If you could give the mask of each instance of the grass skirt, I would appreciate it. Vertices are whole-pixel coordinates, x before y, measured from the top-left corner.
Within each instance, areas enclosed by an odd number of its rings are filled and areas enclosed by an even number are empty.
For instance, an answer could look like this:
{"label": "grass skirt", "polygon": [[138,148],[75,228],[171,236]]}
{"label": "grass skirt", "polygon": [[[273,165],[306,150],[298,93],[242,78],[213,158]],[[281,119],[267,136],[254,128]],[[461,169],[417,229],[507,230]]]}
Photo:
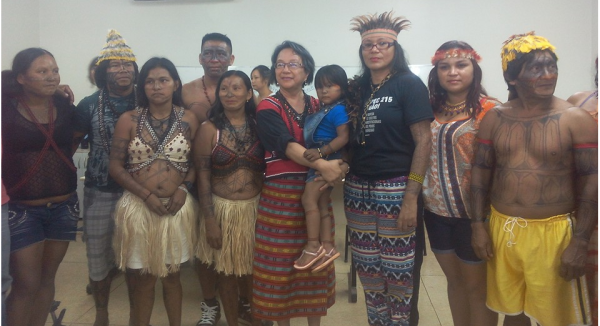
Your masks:
{"label": "grass skirt", "polygon": [[[171,273],[179,271],[180,264],[188,260],[193,252],[193,243],[195,243],[198,207],[195,199],[188,193],[184,206],[173,216],[169,215],[159,216],[150,210],[142,200],[126,190],[117,204],[115,214],[115,230],[113,242],[117,266],[122,270],[128,268],[140,268],[143,273],[148,273],[160,277],[164,277]],[[168,202],[168,198],[162,199],[163,203]]]}
{"label": "grass skirt", "polygon": [[222,236],[222,248],[219,250],[214,249],[206,242],[206,233],[205,224],[202,219],[199,224],[198,239],[196,249],[196,257],[206,264],[214,264],[215,270],[221,273],[239,276],[252,274],[253,262],[253,255],[255,236],[255,225],[259,195],[252,199],[242,200],[230,200],[222,198],[213,194],[213,202],[216,221],[221,228]]}

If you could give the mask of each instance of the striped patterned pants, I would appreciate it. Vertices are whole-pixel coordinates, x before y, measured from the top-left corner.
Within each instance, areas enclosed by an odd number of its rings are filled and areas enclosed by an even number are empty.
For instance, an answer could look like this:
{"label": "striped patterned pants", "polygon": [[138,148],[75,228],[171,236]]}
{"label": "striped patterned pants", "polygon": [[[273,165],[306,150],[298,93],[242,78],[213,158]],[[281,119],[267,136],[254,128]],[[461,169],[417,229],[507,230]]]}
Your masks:
{"label": "striped patterned pants", "polygon": [[400,177],[387,180],[369,181],[350,175],[346,177],[344,192],[344,199],[347,222],[351,232],[352,256],[359,277],[364,288],[369,326],[409,325],[411,306],[411,299],[413,292],[413,271],[415,260],[416,235],[414,231],[407,233],[401,233],[397,226],[397,219],[399,215],[403,200],[407,177]]}

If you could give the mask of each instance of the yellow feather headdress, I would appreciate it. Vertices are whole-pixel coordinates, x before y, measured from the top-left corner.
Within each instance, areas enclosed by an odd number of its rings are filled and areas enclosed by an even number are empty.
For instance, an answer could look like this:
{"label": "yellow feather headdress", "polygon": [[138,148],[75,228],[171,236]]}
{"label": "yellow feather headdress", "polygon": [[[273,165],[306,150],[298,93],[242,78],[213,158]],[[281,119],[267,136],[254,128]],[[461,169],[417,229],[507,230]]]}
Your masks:
{"label": "yellow feather headdress", "polygon": [[530,33],[513,35],[509,39],[504,42],[501,51],[502,65],[503,71],[506,71],[510,62],[521,57],[523,55],[535,50],[549,50],[556,55],[554,46],[545,38],[534,34],[534,31],[528,32]]}

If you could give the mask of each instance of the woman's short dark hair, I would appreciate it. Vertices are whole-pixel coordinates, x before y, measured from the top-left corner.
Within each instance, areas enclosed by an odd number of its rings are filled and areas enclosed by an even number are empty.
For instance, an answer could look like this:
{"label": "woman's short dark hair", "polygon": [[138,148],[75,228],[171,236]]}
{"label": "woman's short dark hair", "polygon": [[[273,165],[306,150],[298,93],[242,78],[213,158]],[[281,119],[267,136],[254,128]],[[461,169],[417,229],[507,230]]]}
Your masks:
{"label": "woman's short dark hair", "polygon": [[[169,72],[171,78],[179,84],[173,95],[172,102],[174,105],[183,106],[182,95],[182,83],[176,68],[174,64],[168,58],[154,57],[146,62],[142,67],[137,80],[138,87],[137,88],[138,107],[149,107],[149,101],[145,91],[145,81],[148,76],[150,71],[155,68],[163,68]],[[97,71],[96,76],[99,75]]]}
{"label": "woman's short dark hair", "polygon": [[[410,69],[408,65],[408,61],[405,56],[404,51],[400,44],[396,41],[393,41],[394,55],[392,63],[391,73],[401,73],[410,72]],[[361,86],[369,86],[371,82],[371,73],[365,63],[361,47],[359,47],[359,56],[361,63],[361,72],[362,70],[360,81]]]}
{"label": "woman's short dark hair", "polygon": [[271,75],[271,71],[267,66],[263,65],[258,65],[251,71],[251,75],[254,71],[258,71],[262,79],[269,81]]}
{"label": "woman's short dark hair", "polygon": [[[481,110],[480,98],[481,94],[488,95],[481,84],[482,80],[482,71],[476,60],[472,59],[471,60],[473,67],[473,79],[468,92],[466,100],[466,106],[470,111],[469,113],[471,117],[475,117]],[[441,110],[441,106],[444,105],[448,97],[447,91],[443,89],[439,81],[438,70],[439,60],[431,70],[428,79],[428,85],[430,97],[430,101],[434,110]],[[444,51],[452,49],[474,50],[468,43],[461,41],[454,40],[446,42],[439,47],[436,51]]]}
{"label": "woman's short dark hair", "polygon": [[53,58],[55,57],[47,50],[40,48],[27,48],[17,53],[13,60],[12,66],[11,70],[6,70],[2,72],[2,95],[15,96],[21,95],[23,92],[22,86],[17,81],[18,74],[25,74],[35,59],[44,55],[49,55]]}
{"label": "woman's short dark hair", "polygon": [[[240,77],[242,79],[247,91],[252,91],[252,87],[250,79],[243,71],[235,70],[229,70],[221,76],[217,84],[215,92],[215,102],[208,112],[208,120],[214,123],[218,129],[223,129],[225,124],[226,118],[221,100],[219,94],[220,88],[223,80],[229,77],[234,76]],[[252,97],[245,105],[245,112],[248,123],[252,126],[254,126],[254,119],[256,115],[256,105],[254,100]],[[253,92],[252,95],[254,97]]]}
{"label": "woman's short dark hair", "polygon": [[277,58],[280,52],[285,49],[292,49],[292,51],[302,59],[303,67],[308,76],[305,84],[311,84],[313,80],[313,76],[315,71],[315,62],[312,56],[305,47],[295,42],[290,41],[286,40],[275,48],[271,58],[272,65],[271,68],[271,75],[269,81],[270,84],[276,84],[276,74],[275,72],[276,68],[275,63],[276,65]]}
{"label": "woman's short dark hair", "polygon": [[320,68],[317,72],[315,76],[315,88],[321,88],[328,82],[332,84],[340,86],[341,91],[342,95],[340,99],[344,99],[348,97],[348,79],[347,75],[345,71],[341,66],[333,64],[334,65],[327,65]]}
{"label": "woman's short dark hair", "polygon": [[547,50],[535,50],[528,53],[524,54],[518,58],[508,63],[507,68],[503,75],[508,87],[509,95],[508,100],[519,98],[515,86],[508,83],[517,79],[524,65],[534,60],[536,52],[547,51],[555,61],[559,59],[553,51]]}
{"label": "woman's short dark hair", "polygon": [[[113,60],[104,60],[96,67],[95,76],[94,78],[96,83],[96,86],[101,89],[107,86],[107,80],[108,70],[110,63]],[[139,74],[138,66],[136,62],[134,61],[133,60],[134,70],[134,77],[133,75],[134,82],[136,81]]]}

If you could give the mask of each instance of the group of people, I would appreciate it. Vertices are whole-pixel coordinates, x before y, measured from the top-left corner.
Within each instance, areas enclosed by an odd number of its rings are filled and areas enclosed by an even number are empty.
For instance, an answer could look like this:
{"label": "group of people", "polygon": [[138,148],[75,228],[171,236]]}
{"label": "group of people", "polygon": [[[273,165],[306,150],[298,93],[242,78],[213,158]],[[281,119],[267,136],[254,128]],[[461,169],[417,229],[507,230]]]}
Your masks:
{"label": "group of people", "polygon": [[[342,67],[328,64],[315,73],[315,61],[305,46],[286,40],[273,50],[270,67],[258,66],[250,74],[228,69],[235,59],[230,38],[214,32],[203,37],[199,59],[204,71],[203,77],[183,85],[174,64],[166,58],[152,57],[139,70],[134,53],[118,33],[112,29],[92,71],[98,90],[74,107],[62,93],[58,65],[50,52],[39,48],[24,49],[14,58],[12,70],[2,72],[2,215],[10,230],[10,274],[13,279],[7,302],[8,325],[44,325],[54,296],[54,278],[70,242],[75,239],[79,214],[76,170],[71,157],[85,135],[91,145],[85,177],[83,233],[87,253],[90,285],[96,308],[95,326],[109,325],[108,303],[112,278],[124,271],[130,303],[130,325],[149,325],[157,278],[163,283],[163,299],[170,325],[181,325],[182,293],[179,272],[181,264],[194,259],[203,298],[198,326],[216,325],[221,316],[221,303],[228,325],[290,325],[290,318],[304,317],[311,326],[319,324],[335,301],[335,259],[340,255],[334,244],[334,221],[330,197],[332,186],[343,184],[344,205],[352,247],[352,259],[364,289],[368,325],[418,325],[419,278],[427,229],[430,245],[448,281],[448,294],[454,325],[497,325],[497,313],[506,314],[504,325],[529,325],[531,319],[543,326],[591,325],[590,296],[597,302],[597,287],[587,287],[583,276],[592,233],[597,229],[597,124],[584,107],[597,116],[597,92],[575,97],[572,104],[553,96],[558,74],[555,48],[544,38],[532,33],[512,36],[502,47],[502,70],[511,95],[504,105],[483,90],[479,55],[468,43],[450,40],[434,53],[428,87],[411,72],[397,37],[411,22],[388,12],[355,17],[351,29],[360,33],[361,76],[349,81]],[[314,79],[318,100],[308,95],[302,89]],[[268,86],[279,86],[274,94]]]}

